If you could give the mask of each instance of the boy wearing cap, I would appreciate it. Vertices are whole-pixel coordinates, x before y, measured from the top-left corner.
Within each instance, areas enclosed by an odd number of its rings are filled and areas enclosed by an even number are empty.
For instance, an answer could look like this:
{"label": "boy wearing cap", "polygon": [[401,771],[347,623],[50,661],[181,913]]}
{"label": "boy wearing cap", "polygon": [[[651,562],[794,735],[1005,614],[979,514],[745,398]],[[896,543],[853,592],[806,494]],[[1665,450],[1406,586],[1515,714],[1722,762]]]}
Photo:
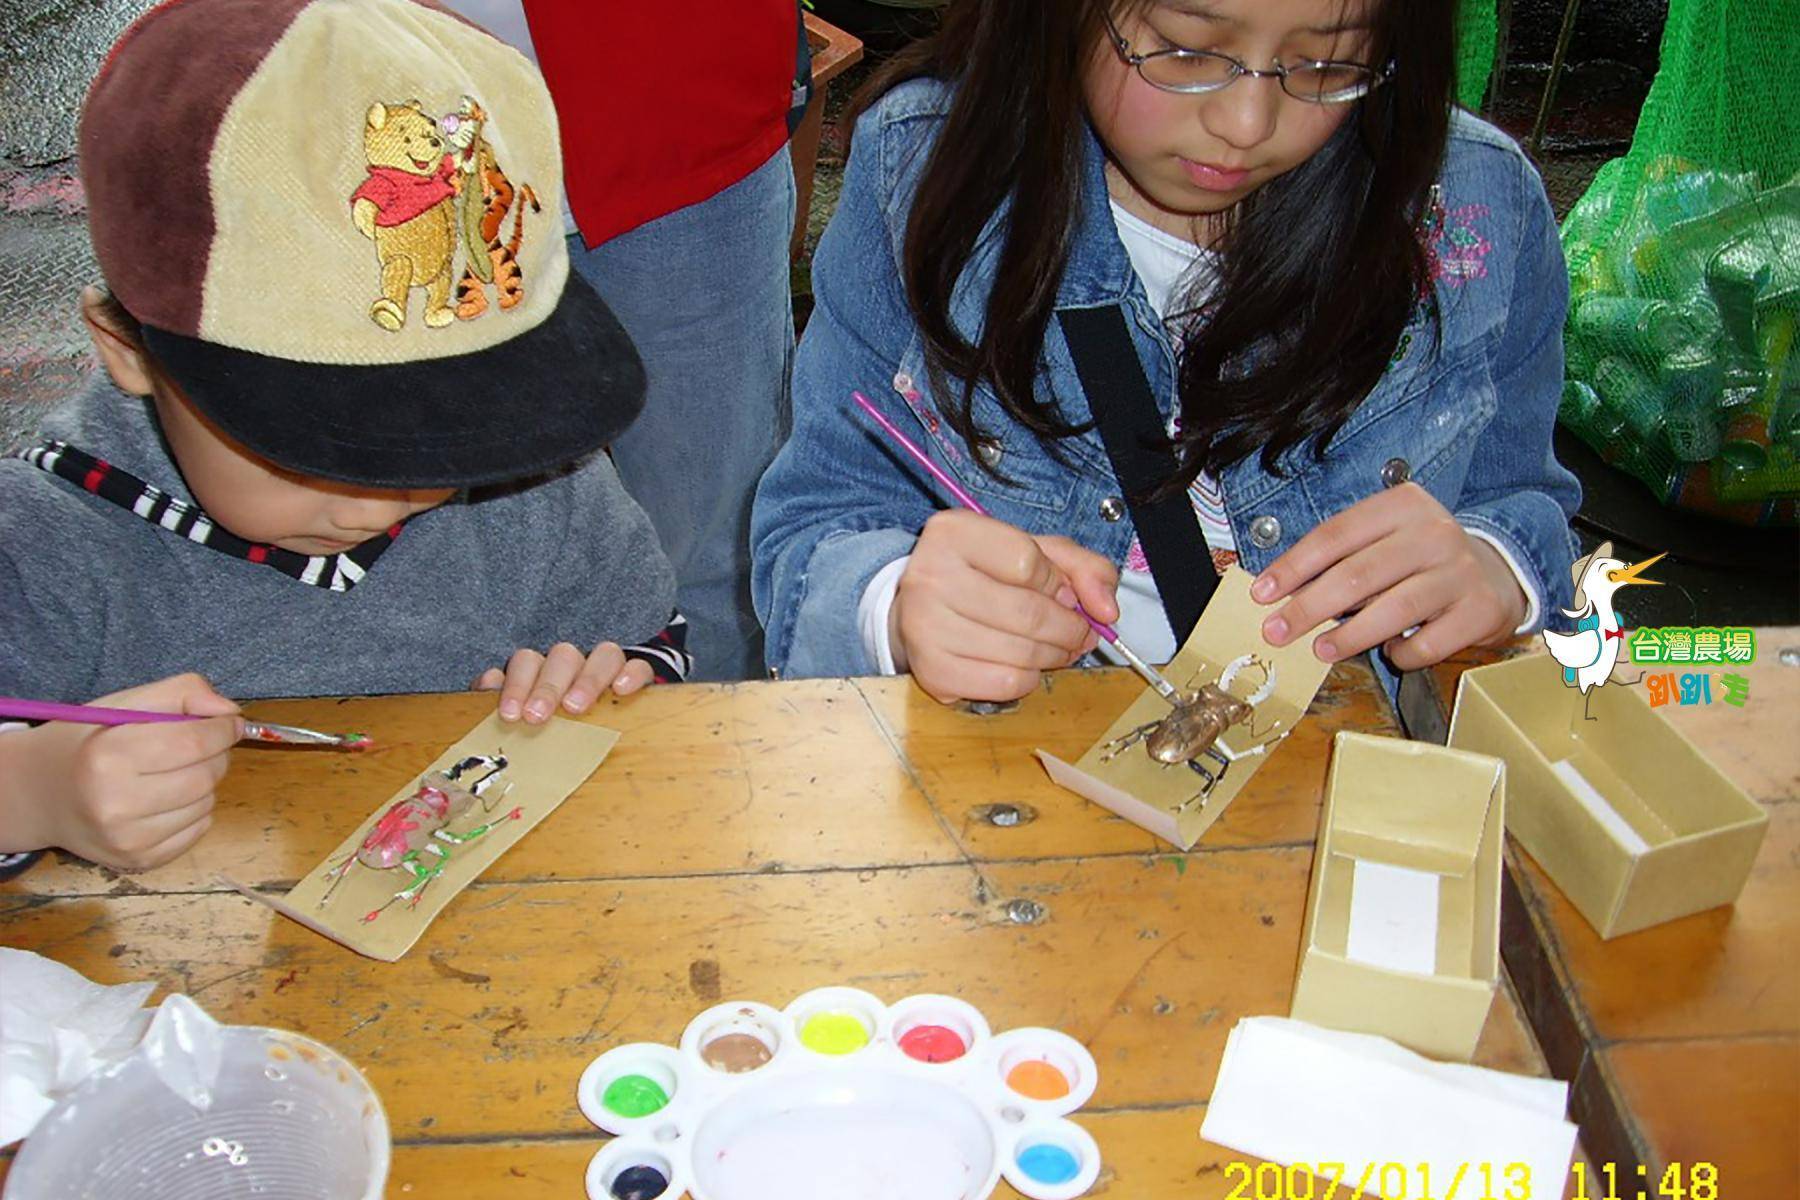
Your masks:
{"label": "boy wearing cap", "polygon": [[561,227],[555,112],[534,68],[477,28],[414,0],[176,0],[152,10],[122,37],[87,97],[79,145],[94,247],[113,296],[89,290],[81,307],[107,376],[45,421],[45,441],[0,466],[0,693],[75,701],[160,679],[107,702],[191,712],[213,720],[99,730],[50,724],[0,738],[0,852],[61,845],[111,865],[149,866],[177,855],[202,833],[237,725],[232,697],[501,688],[501,716],[537,721],[687,670],[672,575],[646,517],[624,492],[603,450],[642,405],[643,368],[608,307],[569,270]]}

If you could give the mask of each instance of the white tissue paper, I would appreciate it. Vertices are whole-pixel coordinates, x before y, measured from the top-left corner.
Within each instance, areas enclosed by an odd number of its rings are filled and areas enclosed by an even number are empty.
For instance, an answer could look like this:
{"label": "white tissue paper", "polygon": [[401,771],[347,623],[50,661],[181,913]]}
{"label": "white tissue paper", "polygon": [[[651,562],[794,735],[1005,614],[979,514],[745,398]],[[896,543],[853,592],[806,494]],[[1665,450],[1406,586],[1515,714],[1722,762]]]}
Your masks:
{"label": "white tissue paper", "polygon": [[152,1015],[142,1006],[156,986],[150,982],[105,986],[93,983],[69,967],[27,951],[0,947],[0,1147],[26,1137],[57,1100],[97,1069],[128,1055],[143,1037]]}
{"label": "white tissue paper", "polygon": [[1496,1180],[1510,1163],[1526,1166],[1533,1195],[1561,1196],[1575,1145],[1577,1128],[1566,1120],[1567,1084],[1427,1059],[1383,1037],[1329,1030],[1280,1016],[1241,1019],[1230,1034],[1200,1134],[1209,1141],[1274,1162],[1309,1169],[1325,1163],[1339,1174],[1346,1195],[1361,1182],[1363,1196],[1380,1196],[1379,1180],[1397,1164],[1412,1175],[1399,1183],[1417,1194],[1427,1169],[1438,1196],[1463,1175],[1468,1188],[1480,1190],[1482,1163]]}

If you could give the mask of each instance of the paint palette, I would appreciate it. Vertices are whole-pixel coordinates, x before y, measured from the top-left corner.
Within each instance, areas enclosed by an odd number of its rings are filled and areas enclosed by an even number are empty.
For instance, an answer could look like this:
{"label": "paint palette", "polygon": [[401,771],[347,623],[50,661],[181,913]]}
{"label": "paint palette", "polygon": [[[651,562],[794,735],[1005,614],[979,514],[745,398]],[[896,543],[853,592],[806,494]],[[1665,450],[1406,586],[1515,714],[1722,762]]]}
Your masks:
{"label": "paint palette", "polygon": [[953,997],[917,994],[890,1006],[858,988],[830,987],[804,993],[782,1010],[748,1000],[717,1004],[691,1021],[676,1047],[642,1042],[613,1048],[588,1065],[577,1088],[580,1107],[598,1127],[615,1135],[590,1161],[585,1182],[589,1200],[828,1200],[985,1200],[1002,1177],[1031,1200],[1072,1200],[1093,1186],[1101,1166],[1093,1136],[1066,1118],[1090,1098],[1098,1081],[1094,1059],[1078,1041],[1052,1029],[1020,1028],[994,1035],[979,1010]]}

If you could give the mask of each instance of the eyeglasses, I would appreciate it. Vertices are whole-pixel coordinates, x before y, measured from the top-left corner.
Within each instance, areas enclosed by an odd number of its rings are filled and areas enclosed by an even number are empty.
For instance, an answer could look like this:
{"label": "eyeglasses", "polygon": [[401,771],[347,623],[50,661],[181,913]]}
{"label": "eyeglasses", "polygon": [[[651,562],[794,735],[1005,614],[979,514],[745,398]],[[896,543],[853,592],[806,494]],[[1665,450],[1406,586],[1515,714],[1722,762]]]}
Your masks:
{"label": "eyeglasses", "polygon": [[1202,94],[1224,89],[1242,77],[1277,77],[1283,91],[1295,99],[1316,104],[1339,104],[1359,99],[1393,76],[1393,63],[1379,70],[1357,63],[1304,59],[1288,65],[1277,61],[1272,70],[1255,70],[1235,58],[1218,52],[1181,49],[1158,50],[1148,54],[1135,54],[1109,14],[1104,19],[1116,51],[1125,64],[1135,69],[1147,84],[1164,91],[1185,94]]}

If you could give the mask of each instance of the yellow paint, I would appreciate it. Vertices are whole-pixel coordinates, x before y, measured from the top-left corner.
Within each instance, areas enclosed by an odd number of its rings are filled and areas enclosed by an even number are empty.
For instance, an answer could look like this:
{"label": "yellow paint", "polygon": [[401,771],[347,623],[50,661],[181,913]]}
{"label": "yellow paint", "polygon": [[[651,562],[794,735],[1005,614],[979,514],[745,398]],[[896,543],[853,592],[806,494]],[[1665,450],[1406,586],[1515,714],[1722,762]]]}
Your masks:
{"label": "yellow paint", "polygon": [[806,1021],[800,1033],[801,1043],[818,1053],[837,1056],[854,1053],[869,1043],[869,1032],[858,1018],[846,1012],[828,1011],[815,1014]]}

